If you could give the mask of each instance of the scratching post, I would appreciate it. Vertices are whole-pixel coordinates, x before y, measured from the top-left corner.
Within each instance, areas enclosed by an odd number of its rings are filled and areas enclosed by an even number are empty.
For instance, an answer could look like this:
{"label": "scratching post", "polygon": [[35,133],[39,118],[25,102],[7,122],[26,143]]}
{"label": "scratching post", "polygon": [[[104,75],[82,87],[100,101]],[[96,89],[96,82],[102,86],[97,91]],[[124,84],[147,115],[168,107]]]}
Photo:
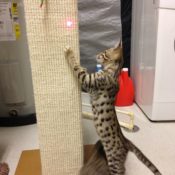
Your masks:
{"label": "scratching post", "polygon": [[83,162],[83,154],[82,156],[83,149],[81,123],[81,106],[78,83],[64,57],[64,48],[68,45],[74,49],[77,55],[79,55],[78,42],[79,44],[77,21],[77,0],[45,0],[41,9],[40,6],[40,0],[24,0],[24,3],[26,18],[27,33],[30,53],[35,100],[39,134],[42,168],[42,175],[72,175],[77,174]]}

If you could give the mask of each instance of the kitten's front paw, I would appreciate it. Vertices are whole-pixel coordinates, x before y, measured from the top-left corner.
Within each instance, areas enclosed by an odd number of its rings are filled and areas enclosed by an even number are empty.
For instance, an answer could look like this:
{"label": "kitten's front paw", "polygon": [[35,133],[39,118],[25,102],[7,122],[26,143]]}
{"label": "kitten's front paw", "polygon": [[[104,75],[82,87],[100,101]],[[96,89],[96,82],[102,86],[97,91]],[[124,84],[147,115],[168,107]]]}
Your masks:
{"label": "kitten's front paw", "polygon": [[72,59],[70,58],[74,57],[74,53],[71,47],[67,46],[64,51],[66,59]]}

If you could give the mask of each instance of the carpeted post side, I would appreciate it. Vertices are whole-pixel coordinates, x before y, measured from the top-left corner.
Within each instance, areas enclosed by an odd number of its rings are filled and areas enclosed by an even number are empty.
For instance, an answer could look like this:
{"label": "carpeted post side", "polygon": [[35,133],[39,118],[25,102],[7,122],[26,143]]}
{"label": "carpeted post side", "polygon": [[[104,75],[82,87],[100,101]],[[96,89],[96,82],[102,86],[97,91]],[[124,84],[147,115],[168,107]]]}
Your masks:
{"label": "carpeted post side", "polygon": [[[29,46],[33,80],[36,109],[38,123],[42,168],[42,175],[72,175],[77,174],[83,162],[83,147],[82,140],[81,117],[81,111],[80,90],[78,86],[78,83],[64,57],[64,48],[68,45],[74,48],[76,55],[79,55],[79,46],[77,18],[77,0],[45,0],[42,8],[40,8],[40,0],[24,0],[26,19],[27,33]],[[71,27],[70,28],[65,25],[69,19],[72,23],[67,24]]]}

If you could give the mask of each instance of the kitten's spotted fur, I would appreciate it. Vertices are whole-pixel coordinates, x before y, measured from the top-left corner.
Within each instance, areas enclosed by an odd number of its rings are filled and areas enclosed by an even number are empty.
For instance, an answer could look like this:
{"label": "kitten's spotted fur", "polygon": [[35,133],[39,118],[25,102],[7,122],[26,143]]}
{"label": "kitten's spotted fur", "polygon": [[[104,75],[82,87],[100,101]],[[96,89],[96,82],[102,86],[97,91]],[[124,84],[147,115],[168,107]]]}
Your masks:
{"label": "kitten's spotted fur", "polygon": [[124,165],[128,151],[134,152],[139,159],[156,175],[162,175],[159,171],[143,154],[136,146],[123,135],[118,121],[114,105],[115,96],[118,91],[118,82],[116,81],[121,70],[123,62],[122,51],[122,47],[120,43],[116,48],[111,48],[97,55],[97,62],[103,64],[104,70],[96,73],[88,74],[86,70],[77,62],[74,54],[71,48],[67,48],[65,52],[65,56],[69,61],[71,66],[74,71],[76,76],[77,76],[82,87],[84,89],[90,94],[91,98],[92,109],[94,116],[94,123],[98,134],[101,139],[102,144],[104,148],[106,156],[109,169],[110,175],[124,175],[125,171]]}

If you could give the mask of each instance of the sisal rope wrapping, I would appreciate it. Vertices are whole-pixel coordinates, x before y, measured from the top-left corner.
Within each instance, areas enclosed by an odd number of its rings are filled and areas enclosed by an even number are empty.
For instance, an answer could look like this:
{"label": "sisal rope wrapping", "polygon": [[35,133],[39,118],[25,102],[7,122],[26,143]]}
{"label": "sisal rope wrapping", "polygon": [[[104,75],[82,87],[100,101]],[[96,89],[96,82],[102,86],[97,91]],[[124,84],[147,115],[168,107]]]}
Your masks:
{"label": "sisal rope wrapping", "polygon": [[[77,0],[51,0],[45,1],[42,8],[40,8],[40,0],[24,0],[24,3],[26,18],[27,33],[30,53],[35,100],[39,134],[42,168],[42,175],[72,175],[77,174],[83,162],[83,148],[82,139],[81,116],[81,112],[80,91],[77,80],[74,76],[64,57],[64,49],[68,44],[74,49],[77,55],[79,55],[79,46],[77,18]],[[71,19],[74,23],[72,28],[66,28],[66,20]]]}

